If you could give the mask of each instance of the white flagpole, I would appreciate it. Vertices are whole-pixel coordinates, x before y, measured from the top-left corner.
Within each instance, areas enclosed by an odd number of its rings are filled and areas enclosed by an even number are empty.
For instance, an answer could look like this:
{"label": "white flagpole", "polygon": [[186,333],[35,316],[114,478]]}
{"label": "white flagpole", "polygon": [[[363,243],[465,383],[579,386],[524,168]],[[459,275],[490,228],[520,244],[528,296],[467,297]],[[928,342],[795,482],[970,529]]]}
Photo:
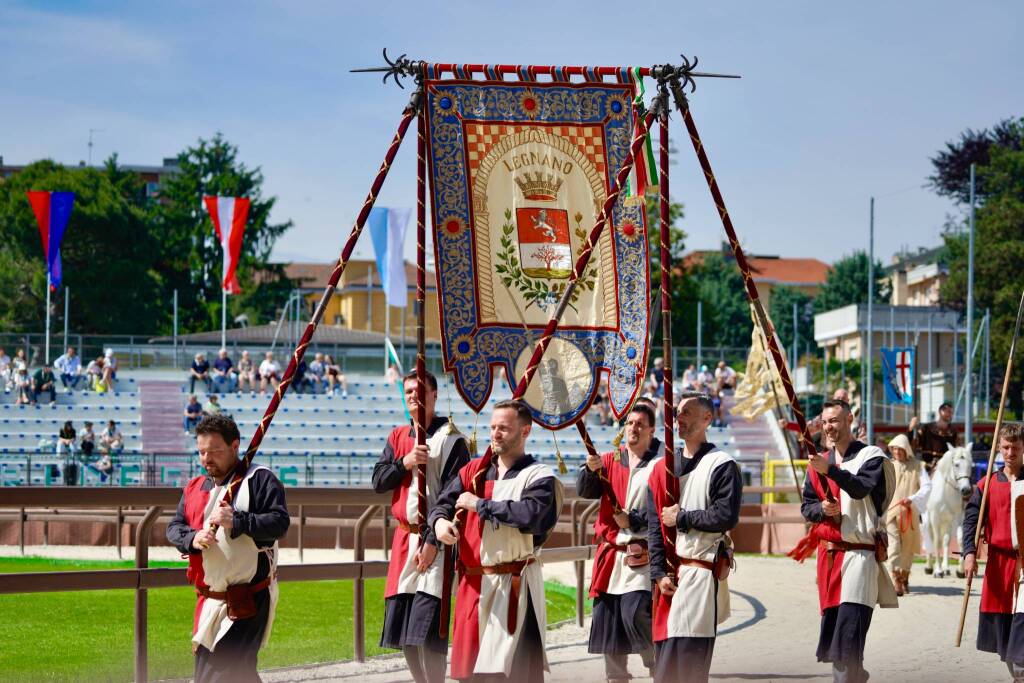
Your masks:
{"label": "white flagpole", "polygon": [[387,345],[390,338],[390,310],[391,306],[387,303],[387,294],[385,290],[385,337],[384,360],[384,372],[387,373],[389,365],[389,355]]}
{"label": "white flagpole", "polygon": [[47,271],[46,286],[46,310],[45,339],[44,362],[47,366],[49,364],[50,350],[50,318],[51,298],[50,275],[49,270]]}
{"label": "white flagpole", "polygon": [[222,281],[222,325],[221,348],[226,348],[226,317],[227,297],[227,293]]}

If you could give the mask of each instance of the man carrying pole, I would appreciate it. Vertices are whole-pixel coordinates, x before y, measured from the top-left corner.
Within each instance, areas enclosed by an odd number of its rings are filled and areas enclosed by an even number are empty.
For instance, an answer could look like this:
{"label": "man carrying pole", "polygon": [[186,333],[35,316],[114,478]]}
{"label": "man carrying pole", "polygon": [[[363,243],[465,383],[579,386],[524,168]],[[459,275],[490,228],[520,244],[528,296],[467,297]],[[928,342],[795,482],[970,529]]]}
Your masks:
{"label": "man carrying pole", "polygon": [[651,585],[647,533],[647,502],[648,480],[662,451],[662,444],[655,436],[655,412],[648,404],[638,402],[629,413],[625,425],[625,447],[601,456],[590,455],[577,474],[576,489],[580,497],[601,500],[594,528],[596,547],[590,595],[593,599],[592,622],[588,652],[604,654],[606,677],[609,682],[629,680],[627,655],[639,653],[646,669],[653,670],[654,652],[651,637]]}
{"label": "man carrying pole", "polygon": [[[443,489],[469,460],[466,441],[451,425],[450,421],[436,415],[437,381],[433,374],[425,371],[426,391],[424,397],[426,424],[426,445],[417,445],[416,426],[402,425],[392,431],[372,475],[372,484],[377,493],[392,492],[391,512],[398,525],[393,541],[385,592],[385,616],[380,646],[402,650],[414,679],[419,683],[441,683],[444,679],[447,651],[447,624],[441,624],[440,600],[444,581],[452,581],[451,575],[444,575],[443,556],[437,552],[437,542],[420,510],[429,508]],[[403,379],[404,397],[412,416],[419,415],[417,374],[413,371]],[[426,468],[426,505],[420,506],[420,465]]]}
{"label": "man carrying pole", "polygon": [[[977,531],[980,524],[983,538],[987,544],[988,556],[982,588],[977,641],[977,650],[995,653],[1006,663],[1012,676],[1014,659],[1024,666],[1024,632],[1021,637],[1014,657],[1010,657],[1011,625],[1014,619],[1019,568],[1017,551],[1013,531],[1014,524],[1011,491],[1021,477],[1022,456],[1024,456],[1024,431],[1019,424],[1012,423],[1001,426],[998,439],[998,448],[1004,460],[1004,467],[978,482],[965,508],[963,520],[963,570],[970,577],[977,575]],[[987,504],[984,515],[980,516],[981,500],[987,489]]]}
{"label": "man carrying pole", "polygon": [[895,474],[892,464],[880,449],[855,440],[851,431],[853,417],[848,403],[834,399],[825,402],[822,417],[823,435],[831,447],[827,454],[811,454],[808,465],[817,475],[806,477],[800,514],[814,525],[810,533],[789,555],[801,561],[817,548],[817,579],[822,620],[817,653],[818,661],[832,662],[833,680],[839,683],[860,683],[869,679],[863,665],[865,641],[875,605],[898,607],[895,589],[884,565],[886,544],[884,516],[890,504],[895,486]]}
{"label": "man carrying pole", "polygon": [[[727,575],[732,553],[728,532],[738,524],[742,493],[742,479],[734,458],[706,440],[706,432],[712,421],[713,406],[707,394],[688,391],[682,393],[676,415],[678,433],[684,444],[675,454],[672,474],[666,468],[667,457],[654,465],[649,483],[647,508],[651,579],[655,581],[653,633],[656,651],[654,678],[655,683],[698,683],[708,679],[718,625],[730,615]],[[672,478],[677,480],[678,497],[669,498],[668,487]]]}
{"label": "man carrying pole", "polygon": [[[276,577],[279,539],[285,535],[290,523],[283,485],[267,467],[248,464],[239,458],[240,432],[232,419],[221,414],[205,417],[196,427],[196,441],[200,462],[207,472],[192,479],[186,486],[176,512],[166,531],[167,540],[189,559],[188,578],[198,596],[194,619],[192,646],[195,657],[194,679],[198,683],[213,683],[258,681],[257,654],[269,639],[278,597]],[[234,495],[228,498],[237,470],[243,475]]]}
{"label": "man carrying pole", "polygon": [[[453,637],[451,677],[459,680],[541,682],[548,667],[544,646],[546,618],[543,576],[539,562],[539,550],[550,534],[562,509],[563,489],[553,470],[526,453],[526,442],[532,427],[531,411],[519,400],[506,400],[496,404],[490,424],[492,459],[480,458],[471,461],[445,486],[428,520],[438,540],[448,545],[457,545],[460,564]],[[468,513],[460,530],[453,522],[457,509]],[[473,494],[478,475],[484,479],[483,496]]]}

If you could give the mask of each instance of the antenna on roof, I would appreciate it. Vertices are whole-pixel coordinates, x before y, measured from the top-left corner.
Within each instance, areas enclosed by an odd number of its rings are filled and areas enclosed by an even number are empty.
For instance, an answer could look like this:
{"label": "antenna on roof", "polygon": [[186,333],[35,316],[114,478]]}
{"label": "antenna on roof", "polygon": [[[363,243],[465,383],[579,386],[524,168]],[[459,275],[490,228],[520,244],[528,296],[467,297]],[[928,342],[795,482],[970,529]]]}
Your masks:
{"label": "antenna on roof", "polygon": [[96,132],[104,132],[105,129],[91,128],[89,129],[88,148],[88,153],[87,157],[89,166],[93,165],[92,164],[92,153],[94,144],[93,141],[93,134]]}

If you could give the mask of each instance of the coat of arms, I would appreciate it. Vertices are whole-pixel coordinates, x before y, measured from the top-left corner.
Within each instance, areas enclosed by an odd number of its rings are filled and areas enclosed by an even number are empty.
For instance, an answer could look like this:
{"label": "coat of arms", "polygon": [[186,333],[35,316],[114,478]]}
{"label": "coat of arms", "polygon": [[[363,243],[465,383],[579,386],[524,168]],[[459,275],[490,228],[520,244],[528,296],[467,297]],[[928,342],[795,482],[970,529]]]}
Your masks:
{"label": "coat of arms", "polygon": [[[566,286],[610,188],[610,178],[628,153],[632,122],[629,84],[456,82],[441,80],[427,82],[429,151],[445,368],[453,370],[456,387],[470,405],[480,409],[489,396],[494,365],[502,365],[513,384],[521,375],[535,339],[548,321]],[[538,373],[524,397],[539,422],[553,428],[569,424],[588,408],[597,393],[601,373],[607,373],[611,406],[618,415],[625,411],[642,382],[647,350],[650,287],[643,208],[620,201],[584,272]]]}

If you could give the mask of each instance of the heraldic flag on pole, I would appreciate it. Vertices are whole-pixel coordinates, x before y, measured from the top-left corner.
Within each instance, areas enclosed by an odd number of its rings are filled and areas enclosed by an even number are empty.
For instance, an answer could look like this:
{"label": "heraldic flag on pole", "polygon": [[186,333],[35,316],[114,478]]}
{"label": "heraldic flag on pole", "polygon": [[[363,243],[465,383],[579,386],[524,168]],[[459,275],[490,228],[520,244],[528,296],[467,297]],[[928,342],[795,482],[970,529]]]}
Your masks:
{"label": "heraldic flag on pole", "polygon": [[404,259],[404,240],[411,213],[410,208],[393,208],[375,207],[371,211],[367,221],[374,247],[376,264],[388,306],[405,308],[407,304],[407,283]]}
{"label": "heraldic flag on pole", "polygon": [[213,223],[218,238],[223,248],[223,270],[222,289],[229,294],[239,294],[241,290],[236,275],[243,237],[250,205],[250,199],[243,197],[204,196],[204,203]]}
{"label": "heraldic flag on pole", "polygon": [[55,291],[60,287],[62,275],[60,247],[73,206],[75,196],[73,192],[53,191],[30,191],[26,193],[36,218],[47,265],[48,281],[50,288]]}
{"label": "heraldic flag on pole", "polygon": [[890,349],[883,347],[881,351],[883,363],[883,371],[886,400],[891,403],[913,404],[914,383],[914,366],[915,360],[913,347],[899,347]]}

